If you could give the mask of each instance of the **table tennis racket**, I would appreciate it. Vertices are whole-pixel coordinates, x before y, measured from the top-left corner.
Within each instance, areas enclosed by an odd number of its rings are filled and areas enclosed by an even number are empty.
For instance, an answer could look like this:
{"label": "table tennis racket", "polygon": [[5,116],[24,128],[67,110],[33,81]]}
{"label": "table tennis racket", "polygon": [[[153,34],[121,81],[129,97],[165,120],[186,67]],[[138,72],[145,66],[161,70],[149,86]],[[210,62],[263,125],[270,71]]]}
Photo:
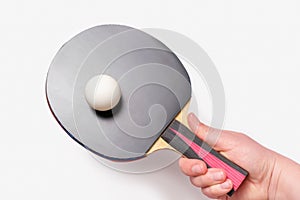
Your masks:
{"label": "table tennis racket", "polygon": [[[227,194],[231,196],[236,191],[248,174],[248,172],[229,160],[218,152],[214,150],[206,143],[198,138],[189,130],[184,122],[186,118],[185,114],[191,97],[191,85],[189,75],[178,58],[170,49],[157,39],[139,30],[127,26],[115,25],[104,25],[94,27],[80,33],[67,42],[58,52],[52,62],[48,72],[46,84],[46,93],[48,104],[54,116],[63,129],[76,141],[87,149],[99,156],[114,161],[125,162],[140,159],[161,148],[171,148],[181,153],[188,158],[201,159],[210,167],[225,169],[228,178],[233,182],[233,189]],[[89,106],[84,95],[85,86],[92,77],[100,74],[106,74],[118,81],[122,95],[120,102],[113,109],[106,111],[96,111]]]}

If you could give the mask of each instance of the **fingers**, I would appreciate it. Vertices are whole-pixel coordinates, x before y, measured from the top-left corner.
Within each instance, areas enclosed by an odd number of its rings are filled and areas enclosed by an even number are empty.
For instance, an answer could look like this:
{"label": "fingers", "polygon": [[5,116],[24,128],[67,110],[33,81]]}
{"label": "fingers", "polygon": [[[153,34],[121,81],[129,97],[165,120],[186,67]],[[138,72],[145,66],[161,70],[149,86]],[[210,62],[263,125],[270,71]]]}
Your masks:
{"label": "fingers", "polygon": [[232,182],[228,179],[224,182],[219,184],[214,185],[204,188],[202,188],[202,193],[210,198],[218,198],[225,195],[231,190],[233,186]]}
{"label": "fingers", "polygon": [[191,182],[194,186],[199,187],[201,188],[202,192],[202,193],[211,198],[219,198],[225,195],[231,190],[233,186],[232,182],[228,179],[226,179],[226,175],[224,171],[220,169],[213,168],[209,168],[206,173],[198,176],[192,177],[190,177]]}
{"label": "fingers", "polygon": [[207,171],[207,167],[205,163],[203,161],[195,159],[180,158],[179,163],[180,168],[183,173],[188,176],[198,176],[206,173]]}
{"label": "fingers", "polygon": [[181,170],[185,175],[190,176],[191,183],[196,187],[200,187],[203,193],[207,196],[211,198],[218,198],[220,199],[224,197],[231,190],[233,186],[232,182],[228,179],[226,178],[226,174],[223,169],[211,168],[207,169],[207,168],[206,164],[202,161],[201,160],[193,159],[181,158],[179,161],[179,165],[181,169]]}
{"label": "fingers", "polygon": [[207,143],[215,149],[215,150],[220,151],[224,148],[222,144],[227,141],[224,141],[224,138],[220,138],[222,137],[222,131],[215,129],[204,124],[200,122],[193,112],[188,115],[188,122],[189,126],[194,133],[201,139]]}
{"label": "fingers", "polygon": [[209,168],[206,173],[205,175],[196,176],[194,177],[190,177],[191,182],[194,186],[204,188],[214,185],[222,183],[226,180],[226,175],[224,171],[220,169],[213,168]]}

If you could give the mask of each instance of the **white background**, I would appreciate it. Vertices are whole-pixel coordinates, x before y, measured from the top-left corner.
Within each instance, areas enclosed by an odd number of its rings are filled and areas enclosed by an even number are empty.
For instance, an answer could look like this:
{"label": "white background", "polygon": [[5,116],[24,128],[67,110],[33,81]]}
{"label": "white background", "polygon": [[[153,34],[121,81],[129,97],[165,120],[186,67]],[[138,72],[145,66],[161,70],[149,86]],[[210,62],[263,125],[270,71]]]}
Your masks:
{"label": "white background", "polygon": [[50,62],[60,47],[74,35],[92,26],[108,23],[124,24],[139,28],[151,27],[169,29],[183,34],[194,40],[207,52],[214,62],[222,78],[227,99],[225,128],[244,132],[263,144],[295,160],[300,162],[300,152],[298,143],[300,110],[299,78],[300,66],[300,1],[263,1],[259,0],[245,1],[205,1],[201,0],[187,1],[162,0],[142,1],[79,1],[73,0],[66,1],[52,0],[47,2],[34,0],[20,1],[11,0],[0,2],[0,89],[1,93],[0,104],[1,134],[0,143],[0,199],[130,199],[159,200],[204,199],[200,192],[189,184],[188,178],[182,176],[176,163],[161,171],[149,174],[139,175],[126,174],[114,171],[98,163],[84,150],[67,136],[54,120],[47,106],[44,89],[46,75]]}

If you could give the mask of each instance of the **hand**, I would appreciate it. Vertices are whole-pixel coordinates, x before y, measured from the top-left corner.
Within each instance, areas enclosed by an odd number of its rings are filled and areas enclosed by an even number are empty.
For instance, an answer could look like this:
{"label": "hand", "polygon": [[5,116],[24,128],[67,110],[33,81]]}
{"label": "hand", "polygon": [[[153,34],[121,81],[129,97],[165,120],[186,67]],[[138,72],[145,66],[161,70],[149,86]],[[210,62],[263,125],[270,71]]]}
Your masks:
{"label": "hand", "polygon": [[194,114],[189,114],[188,118],[188,122],[191,129],[198,137],[206,142],[226,157],[248,171],[249,175],[236,192],[229,198],[226,194],[232,189],[232,182],[226,178],[226,174],[224,170],[215,168],[207,168],[205,163],[200,160],[181,158],[178,162],[183,173],[190,177],[191,183],[195,186],[200,188],[205,195],[211,198],[220,199],[241,200],[251,199],[256,200],[270,199],[272,195],[275,199],[277,184],[280,179],[273,174],[279,175],[278,170],[274,171],[275,166],[280,169],[276,164],[280,155],[262,146],[249,137],[244,134],[231,131],[216,130],[201,123]]}

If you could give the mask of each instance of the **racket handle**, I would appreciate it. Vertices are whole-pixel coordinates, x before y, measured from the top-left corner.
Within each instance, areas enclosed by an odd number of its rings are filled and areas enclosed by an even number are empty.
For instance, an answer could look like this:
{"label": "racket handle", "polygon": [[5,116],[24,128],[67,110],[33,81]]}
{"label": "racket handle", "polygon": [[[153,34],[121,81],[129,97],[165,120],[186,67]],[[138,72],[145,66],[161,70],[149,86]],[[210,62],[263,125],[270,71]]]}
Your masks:
{"label": "racket handle", "polygon": [[233,184],[233,187],[231,191],[226,194],[230,196],[236,191],[247,176],[248,172],[222,155],[218,152],[213,149],[206,143],[197,137],[185,126],[176,120],[174,120],[164,133],[163,133],[161,137],[174,148],[181,153],[186,157],[192,159],[198,159],[203,160],[206,164],[208,168],[221,168],[226,172],[227,178],[231,180]]}

